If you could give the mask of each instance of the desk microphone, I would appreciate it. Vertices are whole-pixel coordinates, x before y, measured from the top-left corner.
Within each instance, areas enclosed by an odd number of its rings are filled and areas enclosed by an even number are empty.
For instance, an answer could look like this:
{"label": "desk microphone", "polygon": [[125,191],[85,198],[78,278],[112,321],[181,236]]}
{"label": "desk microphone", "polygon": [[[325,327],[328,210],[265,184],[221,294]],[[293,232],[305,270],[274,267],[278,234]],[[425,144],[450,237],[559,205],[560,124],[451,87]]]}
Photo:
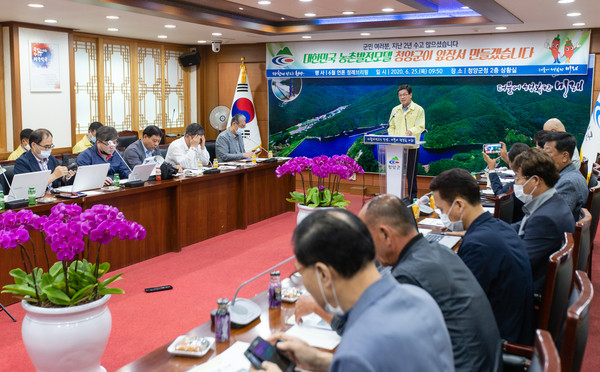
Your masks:
{"label": "desk microphone", "polygon": [[268,153],[268,150],[267,150],[259,144],[254,141],[249,137],[251,136],[249,136],[245,139],[247,139],[251,142],[258,146],[261,149],[267,153]]}
{"label": "desk microphone", "polygon": [[[230,316],[231,323],[234,328],[242,328],[261,316],[261,310],[259,306],[249,299],[237,298],[238,293],[242,287],[249,283],[279,267],[295,258],[294,255],[257,275],[241,284],[237,289],[232,300],[229,304]],[[214,323],[214,318],[216,313],[216,309],[211,312],[211,319]]]}
{"label": "desk microphone", "polygon": [[[115,148],[115,153],[119,156],[130,172],[130,174],[134,173],[127,163],[120,154],[119,150],[116,148],[116,144],[113,141],[109,140],[108,143],[108,145],[112,147],[114,146]],[[135,179],[135,176],[134,177]]]}

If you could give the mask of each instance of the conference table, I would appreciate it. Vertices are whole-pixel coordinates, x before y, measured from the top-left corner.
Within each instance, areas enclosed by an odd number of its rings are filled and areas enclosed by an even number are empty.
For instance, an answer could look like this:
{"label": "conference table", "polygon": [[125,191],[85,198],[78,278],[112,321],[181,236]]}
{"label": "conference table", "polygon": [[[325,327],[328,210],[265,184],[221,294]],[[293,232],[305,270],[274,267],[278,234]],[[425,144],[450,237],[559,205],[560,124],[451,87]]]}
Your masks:
{"label": "conference table", "polygon": [[[281,309],[268,309],[268,291],[266,290],[251,298],[261,309],[261,317],[243,328],[231,329],[231,336],[229,342],[216,342],[205,356],[199,358],[173,355],[166,351],[172,340],[139,359],[117,370],[121,372],[146,372],[150,371],[157,372],[167,371],[172,372],[185,371],[209,361],[232,345],[237,341],[241,341],[250,343],[255,337],[260,336],[265,339],[272,334],[279,332],[284,332],[292,326],[286,324],[286,320],[294,314],[294,304],[282,303]],[[214,337],[214,329],[210,320],[186,333],[187,336]]]}
{"label": "conference table", "polygon": [[[169,180],[145,182],[144,186],[132,188],[123,187],[115,192],[92,192],[87,196],[75,199],[60,199],[48,204],[38,204],[27,208],[40,215],[48,215],[53,206],[60,202],[68,204],[75,203],[86,209],[98,204],[104,204],[116,207],[123,213],[126,219],[140,223],[147,231],[147,237],[141,241],[121,240],[116,238],[101,249],[101,261],[110,263],[113,270],[167,253],[180,251],[183,247],[238,229],[243,229],[252,224],[288,211],[294,211],[295,205],[285,200],[295,188],[295,178],[289,175],[277,178],[274,171],[281,162],[242,166],[232,170],[225,170],[220,173],[193,177],[180,177]],[[0,265],[0,286],[13,283],[13,279],[9,274],[10,269],[23,266],[19,249],[7,250],[3,249]],[[31,238],[39,253],[43,244],[41,234],[31,231]],[[17,302],[10,294],[1,294],[0,303],[6,305]]]}

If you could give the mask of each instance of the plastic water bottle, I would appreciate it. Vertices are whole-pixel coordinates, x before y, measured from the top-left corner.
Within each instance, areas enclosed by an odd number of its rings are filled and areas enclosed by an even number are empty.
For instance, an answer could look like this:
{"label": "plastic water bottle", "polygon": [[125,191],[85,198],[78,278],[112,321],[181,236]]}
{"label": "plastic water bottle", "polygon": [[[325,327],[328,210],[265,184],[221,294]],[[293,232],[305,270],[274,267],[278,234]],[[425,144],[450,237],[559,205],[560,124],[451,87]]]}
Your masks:
{"label": "plastic water bottle", "polygon": [[257,162],[257,157],[255,153],[254,152],[251,158],[252,162],[252,164],[256,164]]}
{"label": "plastic water bottle", "polygon": [[280,271],[274,271],[270,273],[270,279],[268,291],[269,295],[269,308],[276,309],[281,307],[281,290]]}
{"label": "plastic water bottle", "polygon": [[271,158],[273,158],[273,154],[272,150],[269,150],[268,152],[268,156],[269,160]]}
{"label": "plastic water bottle", "polygon": [[216,158],[214,158],[213,165],[214,168],[218,168],[219,164],[218,166],[218,159]]}
{"label": "plastic water bottle", "polygon": [[217,302],[218,306],[217,311],[215,317],[215,338],[217,342],[228,342],[230,337],[230,329],[231,325],[230,320],[230,315],[228,307],[229,301],[227,298],[220,298]]}
{"label": "plastic water bottle", "polygon": [[120,177],[118,173],[115,173],[113,177],[113,186],[118,187],[120,187]]}
{"label": "plastic water bottle", "polygon": [[160,166],[157,166],[155,172],[155,181],[157,182],[161,182],[162,178],[161,170]]}
{"label": "plastic water bottle", "polygon": [[4,195],[3,191],[0,190],[0,211],[4,210],[5,208],[5,204]]}
{"label": "plastic water bottle", "polygon": [[28,192],[28,205],[31,206],[35,205],[36,203],[36,192],[34,187],[29,187]]}

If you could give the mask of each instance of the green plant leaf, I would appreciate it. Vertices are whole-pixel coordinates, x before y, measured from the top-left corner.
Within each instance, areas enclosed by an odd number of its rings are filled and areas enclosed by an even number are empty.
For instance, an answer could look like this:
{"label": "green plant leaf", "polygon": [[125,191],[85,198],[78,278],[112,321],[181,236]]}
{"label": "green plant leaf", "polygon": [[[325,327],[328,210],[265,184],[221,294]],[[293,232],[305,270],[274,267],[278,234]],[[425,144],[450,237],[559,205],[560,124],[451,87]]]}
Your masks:
{"label": "green plant leaf", "polygon": [[62,291],[53,287],[48,287],[50,288],[45,288],[43,289],[43,293],[47,295],[49,301],[56,305],[67,306],[71,304],[71,299]]}
{"label": "green plant leaf", "polygon": [[330,190],[328,189],[324,189],[322,193],[321,207],[322,206],[329,206],[332,200],[332,194]]}
{"label": "green plant leaf", "polygon": [[99,288],[103,288],[115,281],[118,280],[122,279],[121,277],[122,273],[120,273],[116,275],[101,282],[99,286]]}
{"label": "green plant leaf", "polygon": [[3,289],[1,293],[10,293],[16,295],[29,296],[34,297],[36,296],[34,288],[25,284],[11,284],[3,286]]}
{"label": "green plant leaf", "polygon": [[125,293],[124,290],[123,290],[119,288],[102,288],[104,289],[98,291],[99,295],[114,294],[121,294]]}

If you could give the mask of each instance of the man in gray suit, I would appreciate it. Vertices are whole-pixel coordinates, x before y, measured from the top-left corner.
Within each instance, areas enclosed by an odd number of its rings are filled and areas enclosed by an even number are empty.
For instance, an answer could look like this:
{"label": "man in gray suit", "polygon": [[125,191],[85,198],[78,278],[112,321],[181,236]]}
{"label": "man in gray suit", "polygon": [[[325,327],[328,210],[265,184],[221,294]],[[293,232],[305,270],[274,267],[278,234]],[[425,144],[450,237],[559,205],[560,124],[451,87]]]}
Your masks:
{"label": "man in gray suit", "polygon": [[143,137],[129,145],[124,152],[124,158],[129,167],[133,169],[136,165],[143,164],[144,159],[158,155],[160,155],[159,145],[162,137],[162,132],[157,126],[151,125],[145,128],[143,132]]}

